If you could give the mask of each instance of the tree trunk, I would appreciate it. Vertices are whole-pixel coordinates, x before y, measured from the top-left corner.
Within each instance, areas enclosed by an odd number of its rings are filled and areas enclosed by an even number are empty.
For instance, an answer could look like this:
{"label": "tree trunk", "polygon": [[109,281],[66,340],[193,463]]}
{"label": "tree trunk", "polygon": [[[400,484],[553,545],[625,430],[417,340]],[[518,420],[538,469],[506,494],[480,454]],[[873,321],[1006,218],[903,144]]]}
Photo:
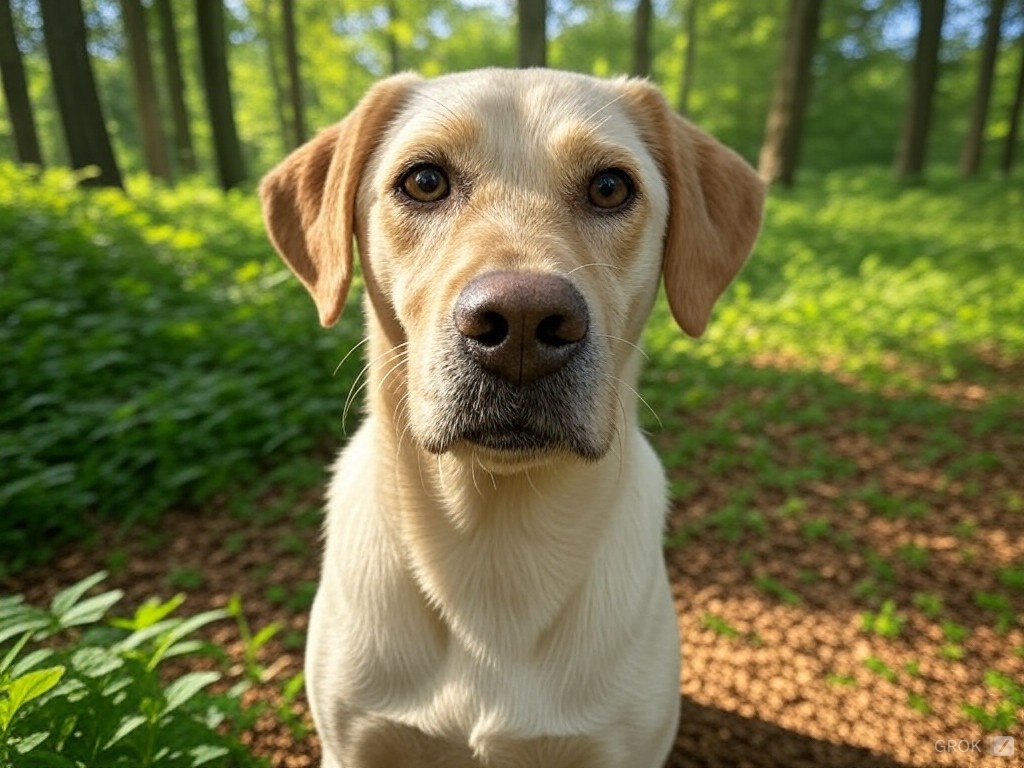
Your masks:
{"label": "tree trunk", "polygon": [[987,20],[977,85],[971,115],[970,125],[960,158],[960,171],[962,176],[969,177],[977,174],[980,166],[984,134],[1000,37],[1001,23],[1006,0],[992,0]]}
{"label": "tree trunk", "polygon": [[1021,36],[1021,62],[1019,67],[1015,97],[1010,111],[1008,132],[1005,138],[1000,167],[1004,174],[1009,174],[1013,168],[1015,151],[1018,136],[1021,113],[1024,102],[1024,36]]}
{"label": "tree trunk", "polygon": [[646,77],[650,75],[651,71],[652,58],[650,44],[652,16],[652,0],[637,0],[635,16],[633,63],[633,74],[640,77]]}
{"label": "tree trunk", "polygon": [[305,142],[307,135],[306,129],[302,88],[300,73],[295,23],[294,4],[293,0],[283,0],[282,12],[283,16],[284,42],[285,53],[289,83],[290,98],[292,113],[292,123],[294,146],[298,146]]}
{"label": "tree trunk", "polygon": [[206,102],[213,133],[215,152],[221,186],[226,190],[239,185],[245,178],[243,158],[234,118],[227,57],[224,10],[221,0],[196,0],[195,7]]}
{"label": "tree trunk", "polygon": [[386,42],[388,50],[389,60],[389,70],[390,74],[398,74],[401,70],[400,51],[398,39],[396,32],[396,26],[398,22],[399,13],[395,0],[388,0],[387,5],[387,19]]}
{"label": "tree trunk", "polygon": [[136,110],[147,169],[152,176],[170,181],[171,171],[165,136],[160,117],[160,109],[157,95],[144,10],[140,0],[120,0],[123,23],[127,41]]}
{"label": "tree trunk", "polygon": [[685,30],[686,38],[683,65],[682,83],[680,93],[678,107],[680,113],[687,114],[689,109],[689,99],[693,87],[695,72],[695,61],[697,41],[697,8],[698,0],[689,0],[687,7],[685,19]]}
{"label": "tree trunk", "polygon": [[817,40],[821,14],[822,0],[790,0],[787,13],[785,37],[776,76],[772,102],[767,119],[764,142],[760,151],[759,172],[767,182],[779,182],[788,187],[793,185],[798,164],[803,130],[804,117],[809,100],[812,83],[812,60]]}
{"label": "tree trunk", "polygon": [[518,27],[519,56],[518,61],[520,67],[546,67],[546,17],[547,13],[546,0],[518,0]]}
{"label": "tree trunk", "polygon": [[14,138],[15,158],[20,163],[42,165],[42,158],[21,55],[17,42],[9,0],[0,0],[0,71],[4,95]]}
{"label": "tree trunk", "polygon": [[286,107],[286,99],[283,85],[281,79],[277,52],[274,20],[271,0],[263,0],[262,33],[267,51],[267,62],[271,84],[274,94],[273,110],[277,121],[283,147],[287,148],[291,146],[290,132],[285,111]]}
{"label": "tree trunk", "polygon": [[176,152],[179,169],[186,173],[194,173],[197,169],[188,113],[184,95],[184,84],[173,14],[170,0],[155,0],[154,4],[157,12],[161,33],[161,47],[163,55],[166,82],[173,121]]}
{"label": "tree trunk", "polygon": [[73,169],[96,166],[99,173],[81,181],[82,185],[124,187],[108,135],[87,49],[86,29],[80,0],[40,0],[44,34],[54,89]]}
{"label": "tree trunk", "polygon": [[896,161],[896,174],[901,181],[912,182],[920,180],[924,172],[927,140],[930,127],[933,96],[938,77],[941,34],[946,0],[920,0],[920,26],[911,73],[908,98]]}

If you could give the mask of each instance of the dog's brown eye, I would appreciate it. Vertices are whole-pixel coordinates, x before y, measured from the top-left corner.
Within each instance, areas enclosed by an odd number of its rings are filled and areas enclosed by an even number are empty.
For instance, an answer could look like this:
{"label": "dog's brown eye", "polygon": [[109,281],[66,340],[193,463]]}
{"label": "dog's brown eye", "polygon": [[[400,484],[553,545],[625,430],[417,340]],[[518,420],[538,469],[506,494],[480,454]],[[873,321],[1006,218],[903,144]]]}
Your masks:
{"label": "dog's brown eye", "polygon": [[593,206],[605,210],[611,210],[619,208],[626,204],[633,195],[633,183],[625,173],[616,169],[608,169],[600,172],[590,181],[588,189],[588,199]]}
{"label": "dog's brown eye", "polygon": [[405,175],[401,183],[401,187],[405,194],[414,200],[426,203],[435,202],[447,196],[450,188],[447,176],[441,168],[431,165],[423,165],[415,168]]}

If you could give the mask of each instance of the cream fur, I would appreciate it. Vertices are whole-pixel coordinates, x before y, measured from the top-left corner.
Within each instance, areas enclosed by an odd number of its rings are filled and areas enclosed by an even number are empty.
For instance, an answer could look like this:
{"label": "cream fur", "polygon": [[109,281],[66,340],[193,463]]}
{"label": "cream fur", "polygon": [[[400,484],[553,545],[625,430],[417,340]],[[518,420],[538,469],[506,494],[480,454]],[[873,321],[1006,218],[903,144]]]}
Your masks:
{"label": "cream fur", "polygon": [[[686,330],[701,331],[716,297],[746,258],[760,222],[761,186],[748,167],[717,142],[670,113],[657,91],[642,81],[607,81],[545,70],[486,70],[425,81],[407,75],[379,83],[351,116],[301,149],[268,175],[261,190],[270,236],[311,292],[327,325],[340,313],[351,272],[350,231],[356,233],[367,286],[368,416],[334,466],[328,497],[323,573],[310,624],[305,678],[327,768],[455,767],[657,768],[674,743],[679,707],[679,638],[660,545],[667,499],[662,467],[637,426],[638,341],[664,268],[674,312]],[[513,269],[568,275],[589,305],[591,351],[583,387],[557,395],[582,424],[580,438],[600,458],[586,460],[567,450],[509,454],[443,436],[463,403],[454,379],[469,375],[452,340],[452,308],[464,284],[484,271]],[[627,170],[637,184],[637,200],[626,214],[601,217],[586,208],[586,179],[607,166]],[[453,193],[442,206],[409,206],[396,191],[396,178],[420,161],[448,169]],[[684,246],[671,239],[685,228]]]}

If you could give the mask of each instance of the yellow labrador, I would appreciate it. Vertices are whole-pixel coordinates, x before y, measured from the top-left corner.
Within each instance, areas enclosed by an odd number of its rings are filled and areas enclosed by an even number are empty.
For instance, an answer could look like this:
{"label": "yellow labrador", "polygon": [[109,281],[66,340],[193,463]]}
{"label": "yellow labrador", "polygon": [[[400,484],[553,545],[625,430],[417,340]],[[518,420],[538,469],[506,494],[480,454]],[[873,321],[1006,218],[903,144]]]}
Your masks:
{"label": "yellow labrador", "polygon": [[700,335],[717,298],[744,263],[758,233],[764,193],[759,179],[740,157],[671,112],[660,93],[645,81],[599,79],[557,71],[491,69],[424,80],[410,74],[389,78],[374,86],[350,115],[290,155],[262,181],[265,221],[275,246],[312,295],[325,327],[339,318],[351,280],[354,238],[364,274],[369,373],[368,416],[336,463],[328,496],[324,569],[311,617],[305,675],[313,713],[329,768],[653,768],[663,763],[674,742],[678,719],[679,640],[661,548],[666,501],[664,470],[637,426],[638,339],[663,275],[671,310],[684,332]]}

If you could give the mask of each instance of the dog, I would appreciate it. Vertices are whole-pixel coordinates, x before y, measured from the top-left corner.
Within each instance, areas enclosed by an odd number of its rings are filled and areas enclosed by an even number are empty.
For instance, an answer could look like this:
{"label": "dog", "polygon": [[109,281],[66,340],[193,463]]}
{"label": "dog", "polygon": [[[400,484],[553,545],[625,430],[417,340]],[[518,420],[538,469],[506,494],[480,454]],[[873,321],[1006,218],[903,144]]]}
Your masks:
{"label": "dog", "polygon": [[702,334],[714,303],[747,259],[761,226],[763,182],[740,156],[671,111],[660,91],[642,79],[605,80],[558,71],[486,69],[428,79],[400,74],[375,84],[348,116],[292,153],[262,180],[260,192],[265,222],[274,246],[314,299],[322,326],[331,326],[341,313],[353,274],[353,240],[359,248],[368,349],[366,418],[335,463],[328,493],[323,571],[310,618],[305,680],[326,768],[652,768],[663,764],[675,741],[679,709],[680,641],[661,547],[667,503],[663,468],[637,425],[639,338],[663,278],[670,311],[684,332]]}

